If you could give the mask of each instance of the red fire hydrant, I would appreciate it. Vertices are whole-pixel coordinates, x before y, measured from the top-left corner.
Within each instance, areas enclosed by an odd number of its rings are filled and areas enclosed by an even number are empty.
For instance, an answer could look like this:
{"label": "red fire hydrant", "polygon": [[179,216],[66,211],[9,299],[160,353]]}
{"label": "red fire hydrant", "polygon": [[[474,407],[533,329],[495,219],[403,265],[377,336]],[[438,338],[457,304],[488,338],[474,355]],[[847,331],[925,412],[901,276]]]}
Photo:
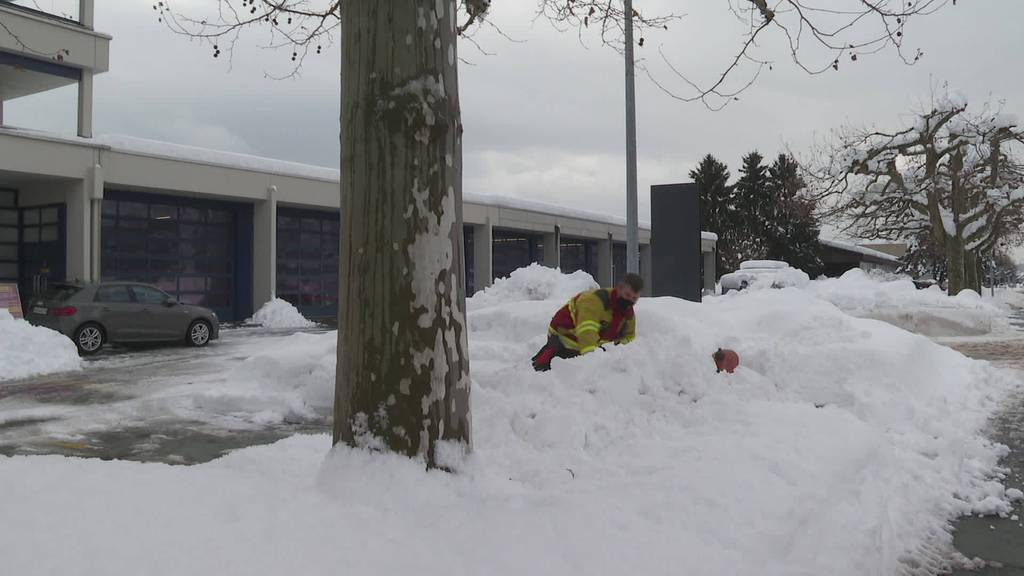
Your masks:
{"label": "red fire hydrant", "polygon": [[726,371],[728,373],[733,373],[739,364],[739,355],[733,350],[719,348],[712,356],[718,372]]}

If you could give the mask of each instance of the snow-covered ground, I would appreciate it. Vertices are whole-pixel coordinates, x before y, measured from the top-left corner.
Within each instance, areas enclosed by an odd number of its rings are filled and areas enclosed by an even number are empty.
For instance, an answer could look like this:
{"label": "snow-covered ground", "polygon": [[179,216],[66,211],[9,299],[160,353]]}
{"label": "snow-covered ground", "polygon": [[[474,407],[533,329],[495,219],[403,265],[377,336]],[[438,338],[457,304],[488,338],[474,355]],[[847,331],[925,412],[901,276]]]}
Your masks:
{"label": "snow-covered ground", "polygon": [[[997,461],[1006,449],[983,438],[983,425],[1015,383],[1011,375],[886,323],[852,316],[811,289],[764,290],[695,304],[671,299],[643,299],[637,306],[639,337],[633,344],[555,364],[550,373],[533,373],[528,360],[545,339],[546,322],[566,298],[593,281],[533,267],[516,273],[469,301],[475,451],[455,475],[426,471],[415,461],[339,447],[331,451],[327,435],[296,437],[268,446],[245,449],[208,464],[189,467],[44,457],[0,458],[0,543],[5,569],[16,574],[277,574],[281,573],[464,574],[873,574],[924,573],[939,567],[950,551],[949,520],[962,513],[1004,513],[1018,493],[1003,490]],[[327,408],[331,400],[335,333],[277,337],[225,375],[195,383],[195,409],[268,420]],[[716,374],[710,354],[720,346],[737,349],[742,359],[736,375]],[[159,411],[162,399],[155,394],[146,406]]]}
{"label": "snow-covered ground", "polygon": [[975,292],[968,290],[950,298],[937,286],[919,291],[909,278],[885,277],[868,274],[859,269],[852,269],[839,278],[817,280],[807,285],[807,290],[816,297],[832,303],[845,312],[858,317],[878,319],[919,334],[932,337],[957,337],[986,335],[1002,328],[1000,320],[1006,312],[990,299],[983,299]]}
{"label": "snow-covered ground", "polygon": [[0,309],[0,381],[79,369],[81,364],[75,344],[65,336],[47,328],[34,326],[22,319],[13,317],[7,309]]}

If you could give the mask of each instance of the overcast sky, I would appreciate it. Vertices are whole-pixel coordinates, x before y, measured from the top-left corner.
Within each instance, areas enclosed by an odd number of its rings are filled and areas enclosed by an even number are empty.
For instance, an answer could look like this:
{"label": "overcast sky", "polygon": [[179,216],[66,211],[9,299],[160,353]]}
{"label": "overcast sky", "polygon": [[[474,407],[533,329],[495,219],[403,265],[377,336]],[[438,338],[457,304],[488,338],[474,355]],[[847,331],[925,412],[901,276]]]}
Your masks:
{"label": "overcast sky", "polygon": [[[1019,0],[963,0],[937,14],[912,21],[906,35],[908,53],[919,47],[926,55],[916,66],[904,66],[893,50],[843,63],[838,71],[810,77],[793,64],[777,32],[765,38],[756,54],[774,62],[753,87],[721,112],[674,100],[641,75],[637,83],[641,219],[649,218],[649,185],[687,180],[690,169],[704,154],[713,153],[736,170],[742,155],[755,148],[770,157],[788,148],[799,154],[827,130],[844,124],[890,126],[905,121],[907,113],[926,100],[934,87],[947,83],[976,102],[1005,98],[1007,110],[1024,114],[1024,81],[1019,58],[1024,52],[1024,3]],[[535,0],[493,0],[492,19],[514,42],[486,29],[474,36],[489,56],[463,41],[460,55],[472,64],[459,67],[465,132],[465,191],[525,197],[623,215],[625,178],[624,155],[623,70],[621,58],[592,35],[561,32],[534,16]],[[169,32],[157,19],[149,0],[105,0],[96,3],[96,29],[112,35],[110,71],[96,78],[95,132],[130,135],[337,167],[340,57],[336,46],[306,60],[299,79],[273,80],[265,76],[289,71],[290,52],[261,50],[261,33],[243,35],[231,60],[211,57],[211,49]],[[650,14],[684,11],[686,17],[648,39],[638,53],[658,80],[682,91],[679,80],[660,62],[659,49],[685,74],[705,83],[719,73],[737,48],[744,28],[729,11],[726,0],[635,0],[635,5]],[[53,93],[6,103],[7,123],[73,132],[74,92],[68,88]],[[177,0],[177,6],[210,4],[212,0]],[[59,5],[67,0],[37,0],[41,6]],[[821,54],[807,53],[810,61],[821,63]]]}

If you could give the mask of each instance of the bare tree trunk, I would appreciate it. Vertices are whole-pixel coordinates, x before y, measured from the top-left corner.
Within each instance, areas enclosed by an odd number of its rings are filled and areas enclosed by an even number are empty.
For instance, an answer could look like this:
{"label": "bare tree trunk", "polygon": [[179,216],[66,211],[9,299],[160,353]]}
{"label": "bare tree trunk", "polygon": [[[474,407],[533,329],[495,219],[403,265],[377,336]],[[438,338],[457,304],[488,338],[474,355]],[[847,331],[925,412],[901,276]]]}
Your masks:
{"label": "bare tree trunk", "polygon": [[965,260],[965,252],[962,239],[956,236],[947,236],[945,243],[946,248],[947,270],[948,294],[952,296],[957,294],[966,287]]}
{"label": "bare tree trunk", "polygon": [[470,449],[469,377],[463,268],[461,131],[456,52],[456,6],[454,0],[351,0],[345,3],[342,30],[342,225],[338,360],[334,420],[334,441],[423,457],[429,467],[445,467],[448,450],[440,451],[440,441],[452,441],[457,451]]}
{"label": "bare tree trunk", "polygon": [[965,282],[965,287],[973,290],[981,294],[981,281],[979,267],[978,265],[979,261],[976,253],[972,251],[965,251],[964,260]]}

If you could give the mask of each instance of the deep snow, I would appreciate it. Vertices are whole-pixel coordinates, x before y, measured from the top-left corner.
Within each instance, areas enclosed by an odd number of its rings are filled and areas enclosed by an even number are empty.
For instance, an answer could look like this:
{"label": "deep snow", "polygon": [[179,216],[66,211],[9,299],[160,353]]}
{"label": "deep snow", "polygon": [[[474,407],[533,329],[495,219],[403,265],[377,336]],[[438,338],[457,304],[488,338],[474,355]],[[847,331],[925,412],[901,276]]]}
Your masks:
{"label": "deep snow", "polygon": [[1006,314],[993,301],[983,299],[975,292],[968,290],[950,298],[938,285],[919,291],[911,279],[904,277],[889,278],[866,273],[859,269],[851,269],[839,278],[821,279],[808,284],[807,290],[816,297],[830,302],[851,315],[881,320],[916,333],[932,337],[957,337],[986,335],[994,330],[994,322]]}
{"label": "deep snow", "polygon": [[[11,573],[277,574],[281,573],[466,574],[895,574],[938,568],[950,551],[949,521],[958,514],[1007,511],[1009,496],[998,481],[997,461],[1006,449],[985,440],[980,430],[1013,383],[1009,374],[882,322],[853,317],[806,289],[764,290],[695,304],[671,299],[643,299],[637,307],[639,337],[633,344],[554,364],[551,373],[533,373],[528,359],[543,342],[546,323],[565,298],[590,282],[535,267],[502,281],[469,301],[475,453],[452,475],[426,471],[415,461],[340,447],[329,453],[327,436],[296,437],[274,445],[244,450],[195,468],[45,457],[0,458],[0,550]],[[330,406],[335,332],[281,337],[224,378],[200,386],[210,409],[247,411],[269,419]],[[742,365],[735,375],[716,374],[710,354],[721,345],[739,351]]]}
{"label": "deep snow", "polygon": [[82,365],[74,343],[64,335],[44,327],[34,326],[22,319],[13,317],[7,309],[0,309],[0,381],[79,369]]}

